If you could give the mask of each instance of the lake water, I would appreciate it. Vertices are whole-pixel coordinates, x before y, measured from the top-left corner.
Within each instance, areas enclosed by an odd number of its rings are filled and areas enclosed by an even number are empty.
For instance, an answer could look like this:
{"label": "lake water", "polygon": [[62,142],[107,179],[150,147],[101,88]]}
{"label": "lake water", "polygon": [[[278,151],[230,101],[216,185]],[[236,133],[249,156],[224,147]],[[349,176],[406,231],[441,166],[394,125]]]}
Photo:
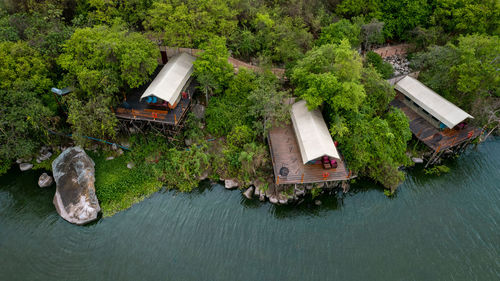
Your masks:
{"label": "lake water", "polygon": [[280,280],[500,280],[500,138],[483,144],[448,163],[452,172],[439,176],[425,176],[421,169],[412,169],[394,198],[387,198],[378,186],[365,182],[356,182],[345,197],[323,196],[321,207],[306,201],[298,206],[279,206],[247,200],[237,191],[227,191],[220,186],[207,187],[191,194],[181,194],[174,192],[161,192],[123,212],[83,227],[69,224],[58,216],[51,202],[55,188],[41,189],[36,185],[39,172],[13,172],[0,178],[0,280]]}

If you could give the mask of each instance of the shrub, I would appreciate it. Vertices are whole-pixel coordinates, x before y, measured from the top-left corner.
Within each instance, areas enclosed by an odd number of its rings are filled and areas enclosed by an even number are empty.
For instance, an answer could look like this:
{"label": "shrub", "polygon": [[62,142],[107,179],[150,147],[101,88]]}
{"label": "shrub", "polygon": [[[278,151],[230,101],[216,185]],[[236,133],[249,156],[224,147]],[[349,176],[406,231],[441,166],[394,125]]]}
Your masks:
{"label": "shrub", "polygon": [[378,73],[379,72],[382,76],[382,78],[386,79],[390,78],[393,74],[394,70],[391,64],[387,62],[383,61],[382,57],[376,53],[372,51],[368,51],[366,55],[365,62],[366,64],[370,64],[374,66]]}

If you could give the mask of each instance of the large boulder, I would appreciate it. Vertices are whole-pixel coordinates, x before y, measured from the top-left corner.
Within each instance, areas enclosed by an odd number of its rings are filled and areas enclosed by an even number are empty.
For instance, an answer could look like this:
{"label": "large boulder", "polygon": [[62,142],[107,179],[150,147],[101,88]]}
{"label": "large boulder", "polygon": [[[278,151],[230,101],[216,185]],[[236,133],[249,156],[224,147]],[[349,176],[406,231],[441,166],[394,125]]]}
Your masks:
{"label": "large boulder", "polygon": [[54,196],[53,202],[59,215],[70,223],[81,225],[92,221],[96,219],[100,209],[94,186],[95,179],[94,174],[94,162],[85,152],[81,147],[70,147],[61,153],[52,163],[53,174],[56,184],[56,192]]}

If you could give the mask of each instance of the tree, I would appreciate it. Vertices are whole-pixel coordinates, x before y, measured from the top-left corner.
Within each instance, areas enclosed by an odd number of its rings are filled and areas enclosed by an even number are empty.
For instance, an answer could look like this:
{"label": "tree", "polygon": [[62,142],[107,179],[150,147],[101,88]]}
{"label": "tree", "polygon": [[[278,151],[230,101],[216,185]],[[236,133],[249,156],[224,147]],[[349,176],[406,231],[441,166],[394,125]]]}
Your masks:
{"label": "tree", "polygon": [[98,27],[77,29],[63,47],[64,52],[57,60],[60,66],[67,71],[65,82],[73,82],[76,89],[74,93],[65,98],[69,110],[68,114],[70,123],[74,131],[81,135],[94,135],[102,137],[108,136],[113,137],[116,120],[109,108],[121,97],[116,95],[123,89],[138,87],[146,82],[157,66],[158,49],[152,42],[139,33],[129,31],[118,26],[111,27],[103,26]]}
{"label": "tree", "polygon": [[449,0],[445,1],[435,1],[435,6],[431,18],[431,25],[441,26],[446,32],[457,33],[481,33],[494,34],[495,32],[498,34],[500,26],[500,6],[496,0]]}
{"label": "tree", "polygon": [[296,87],[296,93],[307,102],[309,109],[316,108],[323,104],[323,110],[329,121],[331,134],[339,143],[339,147],[352,171],[367,176],[393,190],[403,180],[404,176],[398,169],[401,165],[409,164],[409,160],[405,154],[407,141],[411,138],[407,117],[398,109],[392,109],[388,111],[388,104],[394,96],[394,92],[392,88],[376,71],[371,65],[363,66],[359,54],[350,48],[349,41],[343,39],[340,44],[324,45],[314,49],[307,53],[304,59],[300,60],[292,72],[291,81]]}
{"label": "tree", "polygon": [[207,105],[209,96],[221,93],[233,76],[233,66],[228,62],[229,54],[226,45],[226,40],[221,37],[213,37],[208,43],[204,51],[194,63],[194,74],[200,84],[200,88],[205,93]]}
{"label": "tree", "polygon": [[384,62],[381,56],[376,53],[372,51],[370,51],[366,53],[366,57],[365,61],[367,64],[371,64],[382,76],[382,78],[387,79],[393,76],[394,70],[391,64],[387,62]]}
{"label": "tree", "polygon": [[236,30],[238,22],[236,18],[237,12],[235,5],[236,1],[232,0],[228,1],[216,0],[163,0],[159,1],[155,1],[152,6],[148,11],[146,19],[143,23],[146,29],[162,35],[165,44],[169,46],[186,47],[198,47],[207,42],[214,36],[228,37]]}
{"label": "tree", "polygon": [[152,6],[153,0],[129,0],[125,1],[113,0],[88,0],[88,4],[90,9],[89,18],[92,22],[112,24],[117,21],[121,21],[131,28],[142,29],[142,23],[145,19],[148,11]]}
{"label": "tree", "polygon": [[328,26],[323,28],[319,37],[316,41],[316,45],[320,46],[326,44],[338,44],[344,39],[348,39],[351,44],[354,48],[358,47],[360,44],[360,35],[361,29],[360,25],[351,23],[350,20],[342,19],[337,22],[331,24]]}
{"label": "tree", "polygon": [[250,105],[248,109],[250,113],[254,118],[254,129],[257,134],[262,134],[262,138],[264,141],[269,130],[273,125],[272,122],[276,122],[277,124],[288,123],[289,113],[290,107],[286,101],[289,97],[289,93],[285,91],[277,91],[277,78],[269,71],[258,76],[256,83],[257,87],[251,92],[248,98]]}
{"label": "tree", "polygon": [[416,68],[422,70],[418,78],[429,87],[445,97],[465,110],[471,112],[479,123],[486,123],[488,118],[486,111],[483,108],[484,100],[489,100],[489,104],[496,104],[496,100],[500,98],[500,75],[498,71],[500,68],[500,38],[496,36],[478,35],[470,35],[459,37],[457,45],[449,43],[445,46],[434,46],[429,48],[427,52],[416,55],[411,64]]}
{"label": "tree", "polygon": [[51,124],[51,118],[54,114],[44,102],[43,96],[47,95],[51,82],[48,76],[49,72],[45,63],[40,54],[26,43],[20,42],[0,42],[0,105],[0,156],[0,173],[10,167],[11,161],[16,158],[30,156],[46,138],[47,130]]}
{"label": "tree", "polygon": [[152,42],[139,33],[133,32],[118,26],[111,27],[103,26],[97,26],[92,28],[77,29],[68,41],[63,45],[64,52],[58,59],[59,65],[78,81],[78,87],[90,95],[97,93],[114,94],[124,87],[136,88],[146,82],[157,66],[158,49]]}
{"label": "tree", "polygon": [[309,109],[313,109],[318,107],[326,101],[335,108],[348,108],[351,110],[357,111],[365,97],[365,92],[359,85],[359,81],[361,77],[362,65],[361,59],[357,52],[351,49],[349,41],[345,39],[340,44],[336,45],[329,44],[318,47],[307,53],[306,57],[298,62],[291,75],[291,80],[296,86],[295,93],[307,101]]}

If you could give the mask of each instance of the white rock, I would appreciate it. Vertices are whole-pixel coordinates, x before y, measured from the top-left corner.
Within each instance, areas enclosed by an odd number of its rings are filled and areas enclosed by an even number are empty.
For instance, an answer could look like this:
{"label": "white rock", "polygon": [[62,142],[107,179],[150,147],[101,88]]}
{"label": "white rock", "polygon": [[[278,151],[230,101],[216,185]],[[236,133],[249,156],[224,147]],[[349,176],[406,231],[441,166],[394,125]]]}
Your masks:
{"label": "white rock", "polygon": [[127,168],[130,169],[134,168],[135,166],[136,165],[132,162],[128,162],[130,163],[127,163]]}
{"label": "white rock", "polygon": [[277,204],[279,202],[278,197],[277,199],[274,195],[270,195],[272,196],[269,196],[269,201],[274,204]]}
{"label": "white rock", "polygon": [[53,181],[53,178],[46,173],[43,173],[39,178],[38,183],[39,187],[43,188],[52,185]]}
{"label": "white rock", "polygon": [[411,158],[414,163],[423,163],[424,162],[422,158],[412,157],[414,158]]}
{"label": "white rock", "polygon": [[29,163],[22,163],[18,165],[20,166],[19,167],[21,171],[25,171],[29,170],[33,168],[33,164]]}
{"label": "white rock", "polygon": [[261,192],[263,193],[260,193],[259,200],[262,202],[264,202],[266,197],[265,198],[265,193]]}
{"label": "white rock", "polygon": [[227,179],[223,182],[225,183],[225,188],[228,189],[232,189],[238,187],[239,185],[237,181],[233,179]]}
{"label": "white rock", "polygon": [[250,187],[243,193],[246,198],[251,199],[252,199],[252,196],[254,189],[252,186]]}
{"label": "white rock", "polygon": [[315,200],[315,205],[320,206],[322,203],[320,200]]}
{"label": "white rock", "polygon": [[110,156],[106,158],[107,161],[112,160],[115,158],[112,156]]}

